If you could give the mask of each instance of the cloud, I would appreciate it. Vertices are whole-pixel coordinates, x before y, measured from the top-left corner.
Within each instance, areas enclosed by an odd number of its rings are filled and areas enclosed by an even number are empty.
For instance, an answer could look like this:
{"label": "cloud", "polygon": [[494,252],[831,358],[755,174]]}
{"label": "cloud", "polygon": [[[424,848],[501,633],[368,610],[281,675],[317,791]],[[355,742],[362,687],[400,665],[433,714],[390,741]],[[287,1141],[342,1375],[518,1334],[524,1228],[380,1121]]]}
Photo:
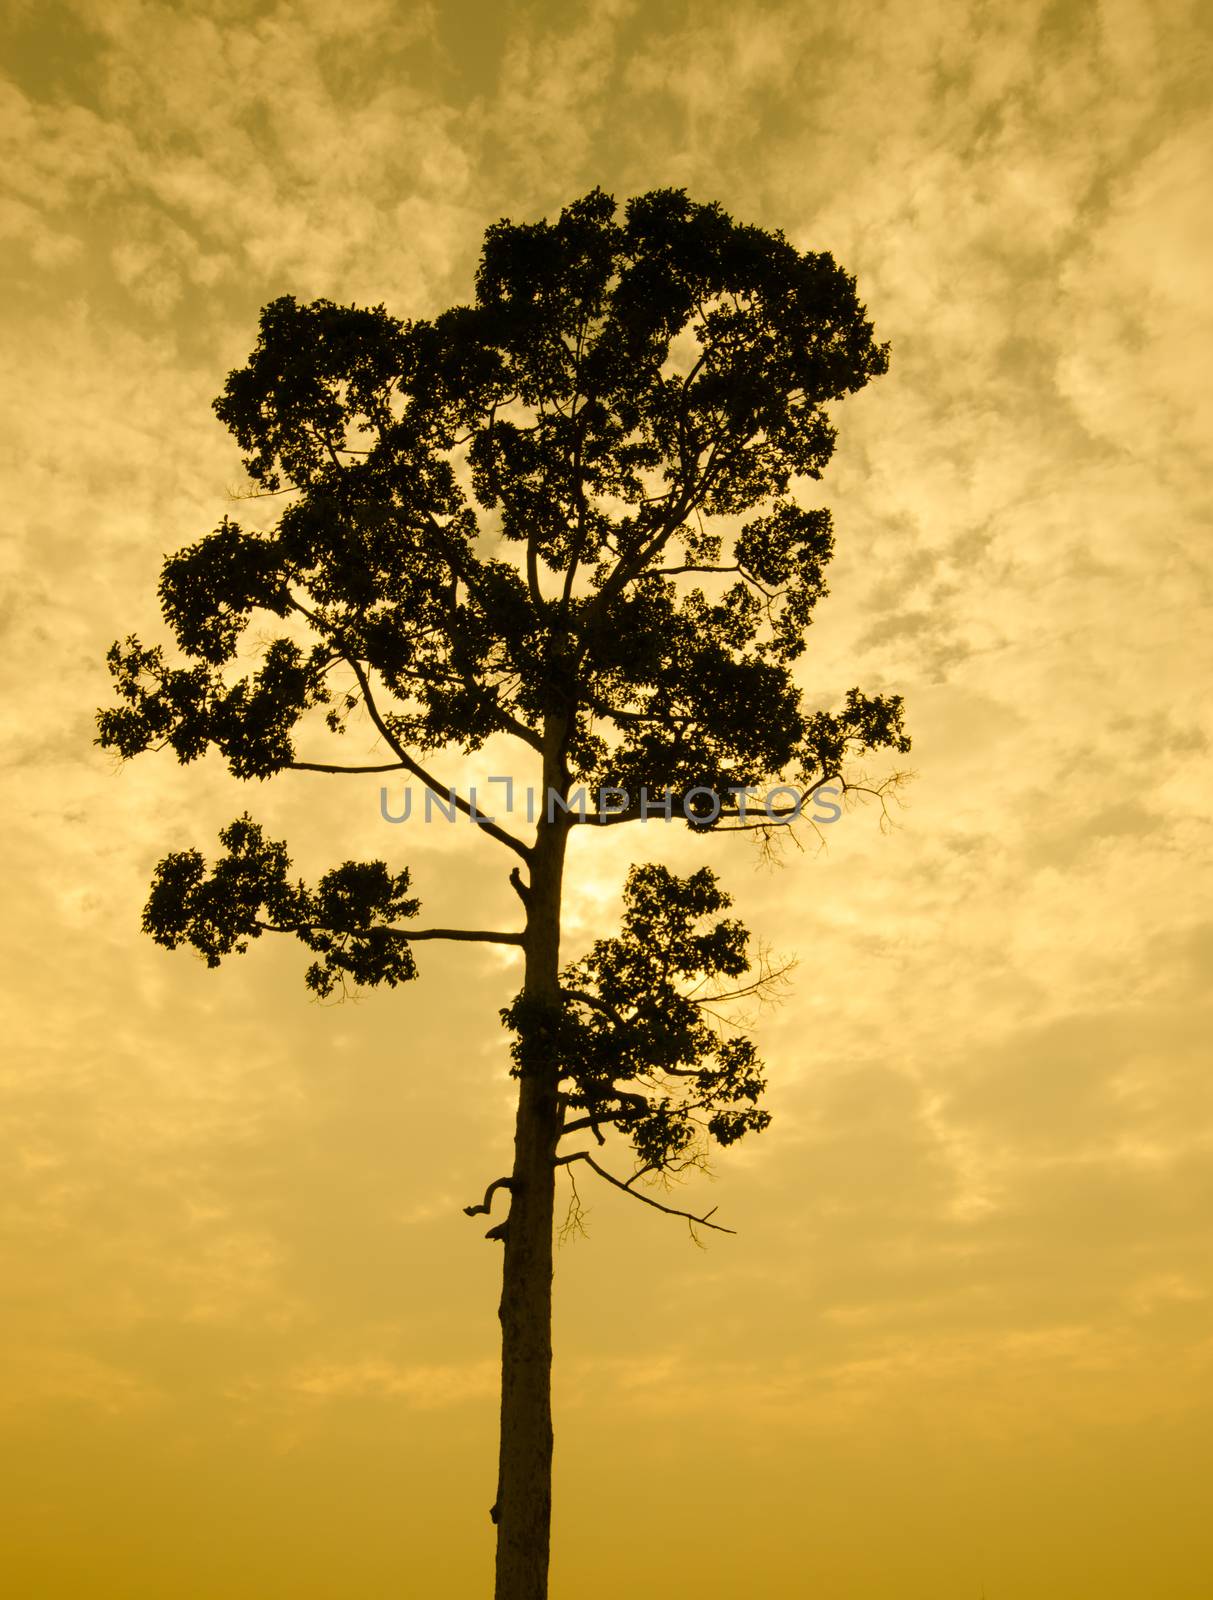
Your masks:
{"label": "cloud", "polygon": [[425,1409],[446,1407],[492,1396],[497,1391],[500,1375],[496,1364],[488,1360],[464,1368],[456,1365],[403,1367],[384,1360],[368,1358],[351,1364],[316,1364],[286,1375],[283,1387],[293,1394],[321,1401],[339,1401],[348,1397],[400,1400]]}
{"label": "cloud", "polygon": [[[463,60],[470,7],[121,4],[25,9],[0,107],[10,284],[2,325],[8,477],[0,618],[6,854],[2,964],[9,984],[0,1108],[13,1157],[3,1179],[13,1381],[50,1484],[70,1482],[80,1508],[109,1485],[93,1446],[148,1474],[167,1460],[191,1509],[232,1478],[294,1548],[293,1482],[312,1481],[323,1527],[381,1506],[341,1548],[365,1558],[369,1594],[398,1556],[400,1504],[382,1462],[407,1476],[421,1531],[449,1554],[464,1483],[481,1468],[490,1499],[499,1256],[460,1212],[509,1161],[511,1085],[497,1013],[518,986],[517,957],[426,948],[418,984],[337,1008],[308,1002],[297,947],[267,940],[217,974],[138,935],[148,875],[156,859],[251,808],[309,876],[349,854],[408,863],[433,922],[514,923],[518,907],[491,843],[459,827],[383,824],[376,783],[238,785],[216,763],[112,765],[91,747],[106,645],[127,630],[160,636],[154,590],[162,555],[207,533],[225,512],[272,518],[272,502],[232,504],[241,466],[208,407],[272,294],[325,295],[424,316],[469,296],[482,227],[503,215],[532,219],[601,184],[619,196],[675,182],[852,269],[893,362],[889,377],[838,409],[839,452],[812,500],[832,508],[840,547],[802,670],[813,703],[835,703],[851,685],[906,694],[916,776],[887,832],[861,807],[771,869],[739,839],[702,840],[661,824],[573,842],[567,949],[612,927],[631,860],[714,865],[754,934],[799,961],[791,997],[755,1023],[771,1072],[772,1130],[678,1192],[741,1230],[703,1252],[613,1191],[589,1190],[591,1238],[560,1251],[557,1342],[564,1459],[634,1514],[637,1430],[677,1493],[753,1508],[766,1573],[803,1572],[803,1504],[808,1473],[836,1517],[811,1535],[837,1593],[934,1594],[968,1524],[895,1539],[932,1568],[857,1569],[861,1517],[894,1523],[919,1492],[1044,1536],[1055,1526],[1031,1487],[1050,1472],[1068,1525],[1095,1528],[1135,1461],[1145,1549],[1183,1540],[1208,1387],[1209,923],[1208,383],[1206,22],[1196,6],[792,6],[506,6]],[[597,1491],[567,1498],[566,1561],[618,1593]],[[92,1586],[139,1583],[122,1539],[147,1534],[126,1506],[89,1553]],[[666,1524],[632,1530],[656,1585],[687,1579]],[[1021,1592],[1071,1594],[1093,1578],[1022,1568]],[[704,1594],[736,1593],[755,1578],[705,1566]],[[449,771],[466,783],[506,765],[494,749]],[[1150,1588],[1127,1565],[1104,1588],[1129,1597]],[[24,1587],[45,1593],[50,1532]],[[329,1580],[302,1566],[289,1574],[301,1598]],[[21,1480],[15,1507],[55,1501]]]}

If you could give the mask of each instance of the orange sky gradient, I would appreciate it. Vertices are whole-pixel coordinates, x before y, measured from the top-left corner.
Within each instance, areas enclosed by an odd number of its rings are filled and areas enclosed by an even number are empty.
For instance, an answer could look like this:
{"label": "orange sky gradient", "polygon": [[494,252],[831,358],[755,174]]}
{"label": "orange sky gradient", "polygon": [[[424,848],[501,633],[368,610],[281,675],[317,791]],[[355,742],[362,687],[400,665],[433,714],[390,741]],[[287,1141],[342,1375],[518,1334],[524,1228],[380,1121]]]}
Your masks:
{"label": "orange sky gradient", "polygon": [[[351,855],[407,864],[432,924],[514,925],[507,861],[468,826],[382,823],[376,781],[293,774],[242,786],[215,759],[181,770],[166,753],[119,768],[92,744],[108,643],[132,631],[155,640],[160,561],[231,515],[267,519],[209,402],[254,343],[260,305],[280,294],[377,304],[416,318],[468,299],[485,226],[546,216],[598,184],[621,199],[670,184],[842,262],[892,351],[890,374],[838,409],[839,451],[813,500],[832,509],[839,550],[800,671],[812,696],[835,705],[849,686],[905,694],[915,776],[890,820],[860,806],[771,865],[745,840],[652,825],[575,834],[566,928],[570,956],[614,923],[628,863],[712,864],[758,939],[798,964],[785,1002],[755,1015],[774,1123],[675,1194],[739,1230],[695,1248],[682,1225],[581,1180],[588,1232],[558,1250],[553,1600],[692,1595],[698,1600],[1204,1600],[1213,1590],[1213,1141],[1210,730],[1211,12],[1198,4],[761,3],[431,4],[25,0],[0,21],[5,505],[0,592],[5,841],[0,1572],[22,1600],[477,1600],[491,1591],[500,1253],[460,1211],[508,1166],[513,1094],[498,1015],[520,982],[513,951],[421,947],[421,982],[336,1005],[308,997],[302,951],[261,944],[215,973],[138,932],[153,865],[249,809],[310,878]],[[499,772],[493,749],[442,769],[454,783]]]}

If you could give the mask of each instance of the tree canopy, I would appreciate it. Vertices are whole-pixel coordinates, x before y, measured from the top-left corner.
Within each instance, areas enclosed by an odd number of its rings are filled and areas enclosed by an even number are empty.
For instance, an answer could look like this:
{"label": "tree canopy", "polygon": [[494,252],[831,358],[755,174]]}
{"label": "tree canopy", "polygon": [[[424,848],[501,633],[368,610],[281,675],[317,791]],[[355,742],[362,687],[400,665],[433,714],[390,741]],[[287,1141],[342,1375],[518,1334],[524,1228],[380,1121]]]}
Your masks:
{"label": "tree canopy", "polygon": [[[473,303],[415,323],[372,309],[278,299],[264,309],[258,345],[215,403],[260,491],[290,495],[272,532],[248,532],[232,520],[166,561],[159,586],[163,613],[187,666],[132,638],[109,652],[120,705],[100,714],[101,743],[126,756],[165,743],[186,763],[214,745],[241,779],[312,765],[296,757],[296,728],[314,707],[337,736],[361,707],[379,731],[391,769],[432,781],[419,759],[452,745],[471,752],[496,733],[542,751],[546,716],[559,714],[561,785],[625,794],[620,810],[575,820],[611,825],[637,817],[641,792],[680,797],[693,828],[737,826],[737,791],[789,780],[806,788],[840,774],[850,752],[907,747],[899,698],[851,693],[838,711],[810,710],[793,674],[834,545],[829,512],[800,505],[795,480],[819,479],[835,445],[826,407],[887,369],[887,347],[875,343],[852,279],[832,261],[668,189],[631,200],[621,218],[611,197],[594,190],[551,222],[488,229]],[[622,938],[600,942],[571,975],[583,997],[569,1000],[561,1048],[580,1064],[575,1103],[610,1110],[646,1157],[679,1149],[685,1123],[610,1097],[608,1083],[649,1068],[688,1076],[694,1097],[726,1096],[707,1124],[718,1140],[762,1124],[765,1113],[734,1108],[761,1085],[742,1043],[719,1047],[671,982],[672,973],[737,974],[746,964],[736,923],[692,939],[689,926],[727,903],[706,871],[684,881],[652,869],[633,875]],[[209,873],[198,851],[171,854],[159,868],[144,925],[164,945],[193,944],[211,963],[266,931],[291,931],[317,955],[306,981],[323,996],[339,981],[398,984],[417,972],[401,922],[416,915],[407,871],[346,861],[311,889],[289,880],[287,851],[245,816],[222,833],[226,853]],[[256,612],[307,625],[271,640],[254,672],[233,672],[239,640]],[[487,826],[525,858],[520,840]]]}

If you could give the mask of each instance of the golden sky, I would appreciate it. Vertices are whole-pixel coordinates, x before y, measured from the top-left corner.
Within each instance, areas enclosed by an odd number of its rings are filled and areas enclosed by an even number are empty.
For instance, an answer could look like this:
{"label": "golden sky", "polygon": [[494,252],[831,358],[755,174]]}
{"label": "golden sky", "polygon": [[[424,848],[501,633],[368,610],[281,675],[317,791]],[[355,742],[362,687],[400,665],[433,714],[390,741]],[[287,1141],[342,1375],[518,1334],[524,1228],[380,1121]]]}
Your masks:
{"label": "golden sky", "polygon": [[499,1253],[460,1212],[507,1164],[512,1096],[497,1013],[519,983],[510,953],[422,948],[420,983],[340,1006],[308,999],[299,949],[259,947],[215,973],[137,931],[152,865],[250,807],[309,877],[352,854],[407,862],[433,922],[514,918],[497,849],[465,828],[384,825],[375,782],[289,774],[249,791],[212,761],[182,771],[165,754],[118,769],[90,744],[112,638],[155,628],[160,559],[214,528],[243,482],[237,451],[208,408],[274,295],[380,302],[408,318],[467,299],[485,225],[548,215],[597,184],[620,197],[673,184],[845,264],[892,352],[891,374],[839,409],[840,448],[823,485],[840,548],[802,672],[824,702],[851,686],[906,695],[916,777],[890,831],[859,809],[772,869],[740,838],[701,842],[660,824],[575,838],[568,950],[612,922],[627,862],[659,854],[683,870],[709,859],[755,932],[799,963],[791,997],[757,1019],[775,1123],[681,1193],[740,1230],[696,1250],[681,1225],[582,1183],[589,1230],[558,1253],[554,1600],[680,1595],[835,1600],[1195,1600],[1212,1592],[1213,1371],[1209,625],[1211,12],[1197,3],[777,3],[413,4],[10,0],[0,26],[5,508],[0,580],[5,846],[0,1568],[27,1600],[475,1600],[491,1587]]}

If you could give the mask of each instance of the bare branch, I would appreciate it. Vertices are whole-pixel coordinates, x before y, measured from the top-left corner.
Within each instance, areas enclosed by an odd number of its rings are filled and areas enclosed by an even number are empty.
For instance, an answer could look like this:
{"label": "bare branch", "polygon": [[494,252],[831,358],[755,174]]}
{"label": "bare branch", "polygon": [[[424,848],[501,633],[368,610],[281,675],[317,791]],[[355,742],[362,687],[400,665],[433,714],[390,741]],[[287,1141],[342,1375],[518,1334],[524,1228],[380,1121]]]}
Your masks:
{"label": "bare branch", "polygon": [[608,1126],[613,1125],[615,1119],[613,1115],[608,1114],[601,1116],[586,1116],[576,1119],[562,1128],[560,1137],[580,1131],[592,1131],[599,1145],[605,1145],[606,1141],[604,1136],[601,1132],[601,1123],[606,1122]]}
{"label": "bare branch", "polygon": [[645,576],[660,576],[669,577],[685,574],[724,574],[743,571],[738,564],[728,565],[702,565],[688,564],[674,567],[649,569]]}
{"label": "bare branch", "polygon": [[569,1203],[564,1221],[561,1225],[558,1236],[559,1241],[562,1245],[579,1235],[583,1238],[587,1238],[588,1234],[585,1224],[585,1209],[581,1200],[572,1168],[567,1165],[565,1169],[569,1178],[571,1191]]}
{"label": "bare branch", "polygon": [[[521,932],[510,932],[440,928],[413,930],[391,927],[384,930],[395,938],[408,942],[439,940],[492,943],[513,946],[522,946],[526,936]],[[257,920],[255,926],[261,932],[290,933],[313,932],[325,933],[333,931],[318,924],[305,923],[279,924]]]}
{"label": "bare branch", "polygon": [[664,1213],[685,1219],[692,1227],[692,1237],[694,1225],[703,1226],[726,1233],[735,1234],[735,1230],[714,1223],[709,1220],[717,1208],[713,1207],[710,1211],[700,1216],[684,1210],[667,1206],[630,1186],[647,1169],[643,1169],[626,1182],[616,1177],[598,1164],[587,1152],[581,1151],[556,1158],[555,1165],[566,1166],[583,1159],[596,1174],[615,1187],[636,1199]]}
{"label": "bare branch", "polygon": [[310,771],[331,774],[371,774],[407,770],[403,762],[396,762],[388,764],[359,766],[346,766],[304,761],[292,761],[286,764],[285,770]]}
{"label": "bare branch", "polygon": [[502,1177],[489,1184],[486,1189],[482,1203],[469,1205],[463,1208],[464,1214],[470,1217],[480,1214],[486,1215],[491,1214],[493,1197],[497,1191],[503,1189],[512,1194],[513,1188],[513,1180],[509,1177]]}
{"label": "bare branch", "polygon": [[786,984],[787,977],[799,963],[792,957],[777,967],[772,966],[764,956],[760,956],[758,975],[751,982],[733,989],[698,995],[693,990],[684,997],[696,1006],[705,1007],[737,999],[756,996],[765,1001],[774,1001],[777,997],[777,990]]}
{"label": "bare branch", "polygon": [[[807,820],[822,839],[820,827],[804,813],[819,789],[828,784],[838,784],[840,796],[855,795],[877,799],[881,805],[881,827],[883,832],[894,825],[888,802],[899,797],[899,792],[915,775],[899,768],[875,786],[846,780],[837,772],[829,773],[804,786],[801,799],[795,804],[767,807],[757,795],[745,808],[723,804],[712,821],[683,816],[690,826],[702,834],[748,831],[770,834],[778,830],[794,838],[793,823]],[[617,812],[603,812],[589,809],[569,815],[571,825],[605,827],[641,821],[646,814],[638,801]],[[675,813],[684,798],[675,791],[668,796],[671,812]],[[632,720],[662,720],[625,714]],[[649,800],[647,815],[653,815],[655,800]]]}
{"label": "bare branch", "polygon": [[[356,677],[367,712],[380,736],[397,757],[401,767],[427,786],[432,792],[453,802],[456,807],[487,834],[514,851],[529,863],[531,856],[530,848],[495,822],[478,813],[469,802],[449,787],[442,785],[414,759],[393,733],[378,708],[372,691],[368,674],[358,656],[339,646],[341,655]],[[289,604],[323,634],[325,629],[312,611],[291,594]],[[391,766],[381,770],[397,770]]]}
{"label": "bare branch", "polygon": [[346,659],[357,678],[368,713],[381,736],[399,758],[402,766],[434,792],[453,801],[457,809],[472,820],[486,833],[515,852],[528,862],[531,858],[530,848],[498,824],[476,813],[470,803],[450,788],[442,785],[413,758],[394,735],[379,711],[374,699],[367,674],[355,656],[347,655]]}

